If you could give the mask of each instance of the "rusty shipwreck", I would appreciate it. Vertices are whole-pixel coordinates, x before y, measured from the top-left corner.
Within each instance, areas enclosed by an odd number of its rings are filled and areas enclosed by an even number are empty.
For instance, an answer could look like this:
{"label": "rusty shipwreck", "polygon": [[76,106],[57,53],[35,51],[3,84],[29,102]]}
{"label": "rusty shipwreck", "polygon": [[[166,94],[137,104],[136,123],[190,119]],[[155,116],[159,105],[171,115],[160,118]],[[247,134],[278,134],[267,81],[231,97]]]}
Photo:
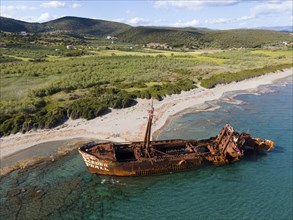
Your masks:
{"label": "rusty shipwreck", "polygon": [[79,151],[90,173],[94,173],[106,175],[121,176],[143,176],[177,172],[194,169],[205,163],[210,163],[218,166],[228,164],[237,161],[246,156],[247,153],[253,151],[270,151],[274,146],[273,141],[259,138],[254,138],[249,134],[236,132],[231,125],[225,125],[217,136],[202,140],[184,140],[180,139],[151,141],[151,129],[154,109],[153,106],[149,112],[149,117],[146,131],[144,141],[121,143],[110,142],[104,143],[97,143],[91,142],[80,147]]}

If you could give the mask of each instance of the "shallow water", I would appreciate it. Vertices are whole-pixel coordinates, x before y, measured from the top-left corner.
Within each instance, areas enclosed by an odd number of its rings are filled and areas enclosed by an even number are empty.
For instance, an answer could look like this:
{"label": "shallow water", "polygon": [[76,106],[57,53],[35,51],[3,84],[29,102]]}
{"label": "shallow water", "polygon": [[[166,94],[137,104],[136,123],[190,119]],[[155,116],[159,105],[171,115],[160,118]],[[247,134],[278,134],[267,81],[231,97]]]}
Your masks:
{"label": "shallow water", "polygon": [[261,91],[270,92],[259,95],[240,95],[235,98],[242,101],[240,104],[231,99],[229,94],[225,96],[224,101],[210,103],[222,107],[214,111],[188,113],[175,118],[169,123],[159,136],[160,139],[175,138],[198,139],[216,135],[225,123],[229,123],[239,131],[248,131],[255,136],[267,138],[274,140],[276,144],[276,150],[261,156],[253,155],[249,158],[229,166],[219,167],[208,166],[192,171],[167,175],[134,178],[122,178],[93,175],[89,174],[80,156],[75,151],[56,162],[44,163],[27,170],[17,170],[2,178],[0,191],[1,205],[0,210],[2,219],[69,219],[220,219],[277,219],[292,219],[292,90],[292,82],[285,86],[281,85],[266,87],[262,87]]}
{"label": "shallow water", "polygon": [[96,140],[84,138],[74,138],[72,139],[63,140],[55,141],[51,141],[38,144],[32,146],[7,156],[1,159],[0,168],[5,168],[5,167],[13,165],[16,161],[21,161],[32,160],[32,161],[37,158],[43,157],[44,158],[49,157],[53,158],[53,156],[58,154],[58,151],[62,151],[62,149],[71,148],[78,148],[77,144],[84,143],[94,141],[98,142],[100,140]]}

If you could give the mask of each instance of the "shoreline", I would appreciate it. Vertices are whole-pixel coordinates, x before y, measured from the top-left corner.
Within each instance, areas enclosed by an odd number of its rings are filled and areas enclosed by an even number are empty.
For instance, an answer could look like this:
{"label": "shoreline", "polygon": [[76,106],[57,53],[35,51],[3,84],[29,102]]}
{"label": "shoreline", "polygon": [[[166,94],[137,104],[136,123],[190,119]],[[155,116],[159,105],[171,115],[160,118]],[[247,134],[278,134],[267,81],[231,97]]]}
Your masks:
{"label": "shoreline", "polygon": [[[38,158],[42,157],[47,158],[54,158],[54,157],[64,153],[65,152],[69,152],[71,148],[72,149],[76,149],[74,148],[70,147],[76,145],[81,144],[84,142],[88,142],[93,140],[80,138],[74,139],[75,138],[71,139],[54,141],[50,141],[34,145],[16,152],[5,157],[1,159],[0,167],[0,171],[5,167],[13,165],[16,162],[21,162],[25,160],[31,159],[30,161],[34,161],[31,158],[34,157],[38,157]],[[96,142],[100,140],[95,140]]]}
{"label": "shoreline", "polygon": [[[138,103],[134,106],[123,109],[114,109],[109,113],[103,116],[88,121],[84,119],[71,120],[71,118],[63,124],[53,129],[30,131],[24,134],[18,133],[0,138],[0,159],[2,159],[33,146],[47,142],[56,141],[64,141],[77,138],[83,139],[83,138],[96,140],[96,139],[108,141],[121,142],[142,140],[144,135],[144,130],[147,124],[148,114],[147,110],[150,108],[151,101],[147,100],[137,99]],[[161,101],[154,100],[155,115],[154,118],[152,137],[157,136],[160,131],[168,121],[172,120],[173,117],[187,110],[206,103],[207,102],[220,99],[225,93],[239,91],[243,91],[243,93],[250,93],[257,89],[259,86],[264,85],[272,84],[276,81],[293,75],[293,68],[280,71],[241,81],[223,85],[218,85],[214,88],[210,89],[198,88],[188,91],[184,91],[179,94],[168,96]]]}

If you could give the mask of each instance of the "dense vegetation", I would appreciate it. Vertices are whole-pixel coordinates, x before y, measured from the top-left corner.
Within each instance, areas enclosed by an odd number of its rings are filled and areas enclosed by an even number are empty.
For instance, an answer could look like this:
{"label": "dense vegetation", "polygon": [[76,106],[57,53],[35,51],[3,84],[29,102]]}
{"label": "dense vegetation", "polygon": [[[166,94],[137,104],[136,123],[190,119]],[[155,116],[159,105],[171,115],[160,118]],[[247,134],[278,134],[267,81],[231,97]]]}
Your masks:
{"label": "dense vegetation", "polygon": [[293,63],[289,64],[282,64],[274,66],[270,66],[266,67],[253,69],[243,70],[238,72],[217,74],[210,77],[211,78],[201,80],[201,86],[208,88],[212,88],[219,84],[225,84],[230,83],[235,81],[236,82],[246,79],[263,75],[267,73],[283,70],[283,69],[293,67]]}
{"label": "dense vegetation", "polygon": [[227,30],[217,31],[205,29],[185,28],[171,28],[149,27],[134,27],[118,35],[118,38],[122,40],[122,41],[131,42],[142,44],[146,44],[151,42],[166,43],[174,47],[184,47],[196,49],[211,48],[220,48],[224,49],[229,48],[262,48],[266,46],[271,46],[282,45],[282,42],[287,41],[292,41],[292,38],[289,33],[263,30]]}
{"label": "dense vegetation", "polygon": [[[70,117],[74,119],[79,118],[91,119],[107,112],[109,108],[123,108],[128,107],[135,103],[134,98],[149,98],[153,97],[161,100],[163,96],[170,94],[179,93],[183,90],[188,90],[195,87],[194,83],[186,77],[180,77],[180,79],[174,75],[174,79],[167,77],[168,73],[177,67],[182,67],[186,65],[185,61],[180,61],[175,62],[164,56],[119,56],[113,55],[104,57],[92,56],[70,58],[53,58],[36,62],[27,61],[2,63],[0,72],[1,76],[1,94],[5,94],[1,97],[1,104],[0,108],[1,114],[1,124],[0,128],[1,136],[20,131],[24,132],[36,128],[51,128],[61,123]],[[28,58],[35,55],[27,49],[23,51]],[[189,65],[191,66],[193,62],[188,61]]]}
{"label": "dense vegetation", "polygon": [[0,107],[1,117],[0,136],[21,131],[25,132],[32,129],[43,128],[52,128],[62,123],[70,117],[74,119],[81,118],[91,119],[106,113],[112,108],[124,108],[135,104],[135,98],[154,98],[161,100],[164,96],[179,93],[183,90],[189,90],[196,87],[196,83],[200,81],[203,86],[210,88],[219,83],[226,83],[293,66],[290,62],[292,55],[291,51],[269,50],[240,50],[205,52],[159,52],[150,53],[115,51],[86,51],[80,54],[78,50],[69,50],[77,55],[72,57],[65,56],[69,51],[57,51],[40,45],[39,50],[36,46],[28,47],[21,47],[0,49],[3,54],[0,66],[1,88],[1,98]]}
{"label": "dense vegetation", "polygon": [[[91,119],[107,113],[116,108],[125,108],[135,104],[137,98],[154,98],[161,100],[166,96],[195,88],[200,83],[203,87],[211,88],[220,83],[226,83],[260,75],[292,66],[292,47],[279,45],[280,41],[287,39],[288,33],[257,31],[212,31],[204,29],[183,28],[162,28],[142,27],[132,28],[123,24],[87,19],[67,17],[43,24],[33,24],[7,19],[1,17],[1,28],[10,28],[15,26],[15,32],[20,30],[37,31],[26,36],[22,36],[18,33],[0,32],[0,80],[1,84],[0,117],[0,136],[42,128],[52,128],[61,124],[69,118],[75,119],[80,118]],[[168,50],[157,50],[141,47],[148,42],[168,43],[182,49]],[[103,27],[103,34],[118,34],[118,39],[107,41],[104,36],[100,38],[101,30],[97,27]],[[243,49],[239,47],[265,47],[270,44],[275,49]],[[192,48],[204,48],[213,47],[213,50],[186,50]],[[74,49],[66,50],[66,44],[74,44]],[[71,31],[78,26],[79,33]],[[226,50],[214,49],[227,47],[230,48]],[[64,30],[60,34],[59,29]]]}

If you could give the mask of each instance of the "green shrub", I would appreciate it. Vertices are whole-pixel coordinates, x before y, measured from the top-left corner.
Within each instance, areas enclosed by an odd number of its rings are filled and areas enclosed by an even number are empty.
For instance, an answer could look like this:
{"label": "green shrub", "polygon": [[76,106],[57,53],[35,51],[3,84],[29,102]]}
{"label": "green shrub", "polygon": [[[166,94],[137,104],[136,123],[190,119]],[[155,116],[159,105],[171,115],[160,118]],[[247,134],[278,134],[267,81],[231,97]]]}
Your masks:
{"label": "green shrub", "polygon": [[14,120],[13,118],[9,118],[7,119],[3,122],[0,125],[0,135],[2,136],[11,134],[11,133],[14,128]]}
{"label": "green shrub", "polygon": [[218,84],[226,84],[235,81],[237,82],[245,79],[260,76],[269,73],[288,68],[293,66],[293,62],[289,64],[282,64],[273,66],[269,66],[261,68],[245,70],[237,72],[231,73],[225,73],[213,75],[210,78],[201,80],[201,86],[208,88],[213,88]]}
{"label": "green shrub", "polygon": [[50,111],[46,114],[46,118],[44,128],[52,128],[57,126],[61,124],[66,120],[68,119],[67,114],[67,112],[65,108],[58,107]]}

